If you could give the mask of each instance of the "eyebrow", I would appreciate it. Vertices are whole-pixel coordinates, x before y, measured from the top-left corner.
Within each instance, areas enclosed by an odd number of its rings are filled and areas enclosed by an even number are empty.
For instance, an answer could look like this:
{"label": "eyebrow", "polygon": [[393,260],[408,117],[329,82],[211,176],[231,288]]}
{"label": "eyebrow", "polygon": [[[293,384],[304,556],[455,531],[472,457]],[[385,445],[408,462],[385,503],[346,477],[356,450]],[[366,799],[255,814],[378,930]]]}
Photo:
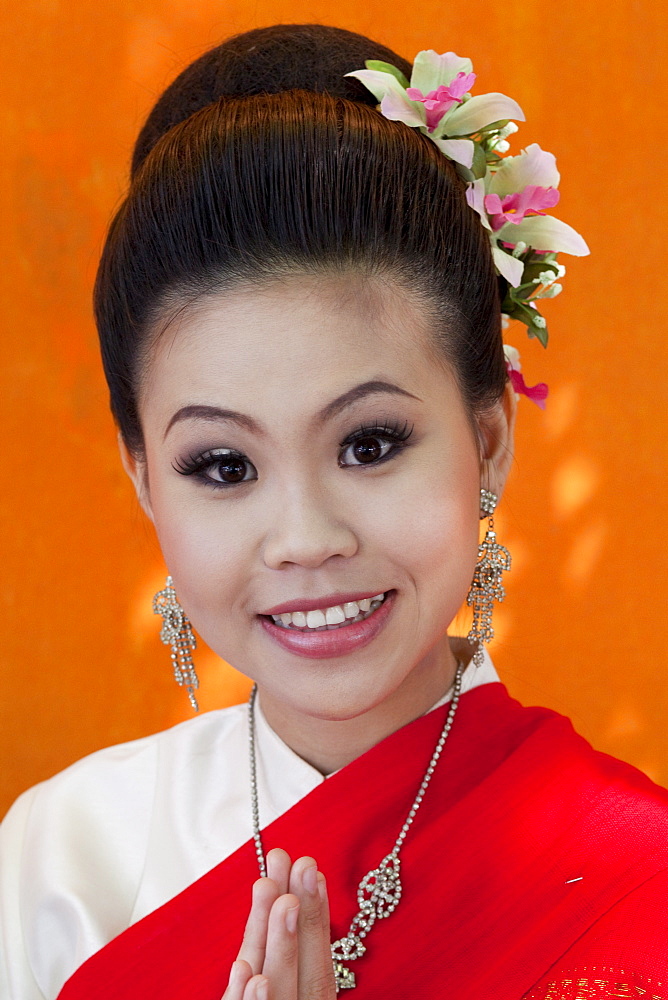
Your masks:
{"label": "eyebrow", "polygon": [[[375,379],[360,384],[347,391],[323,407],[315,416],[315,425],[321,426],[358,401],[370,395],[384,393],[404,396],[423,402],[420,398],[397,385],[382,379]],[[265,437],[266,433],[262,425],[248,415],[232,410],[209,405],[193,404],[180,408],[171,418],[164,434],[163,441],[174,425],[184,420],[221,421],[230,422],[261,437]]]}

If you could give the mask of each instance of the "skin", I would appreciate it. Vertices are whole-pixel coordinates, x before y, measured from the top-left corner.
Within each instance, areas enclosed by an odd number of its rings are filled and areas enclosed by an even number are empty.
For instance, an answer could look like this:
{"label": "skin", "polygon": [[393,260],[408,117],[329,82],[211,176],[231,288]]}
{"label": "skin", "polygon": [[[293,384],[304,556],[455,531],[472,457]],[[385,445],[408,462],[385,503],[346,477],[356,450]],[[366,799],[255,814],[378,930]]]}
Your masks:
{"label": "skin", "polygon": [[[327,775],[428,710],[450,688],[457,663],[446,631],[466,596],[476,563],[481,485],[501,496],[511,461],[516,396],[509,390],[485,420],[471,420],[450,367],[435,351],[427,312],[418,298],[394,283],[353,275],[333,277],[295,275],[257,288],[212,294],[183,310],[156,334],[138,397],[147,453],[140,460],[130,456],[121,441],[121,455],[147,516],[153,521],[178,597],[199,634],[219,655],[256,681],[263,711],[271,727],[298,754]],[[224,1000],[271,1000],[333,999],[325,882],[312,859],[291,860],[278,851],[266,879],[257,882],[246,938]],[[371,643],[349,655],[317,660],[298,656],[277,645],[264,631],[257,614],[292,599],[349,591],[383,592],[396,589],[395,605],[386,626]],[[414,428],[405,448],[395,450],[390,439],[374,436],[372,444],[390,459],[369,464],[344,439],[356,429],[386,423]],[[191,456],[226,447],[242,453],[250,464],[236,466],[247,480],[222,489],[215,484],[230,473],[213,460],[204,473],[209,482],[176,470]],[[324,405],[357,385],[378,378],[400,386],[409,396],[380,391],[357,400],[321,424],[315,418]],[[223,408],[249,415],[265,430],[263,435],[224,420],[192,415],[168,426],[180,408],[196,405]],[[297,929],[291,931],[288,912],[298,913]]]}

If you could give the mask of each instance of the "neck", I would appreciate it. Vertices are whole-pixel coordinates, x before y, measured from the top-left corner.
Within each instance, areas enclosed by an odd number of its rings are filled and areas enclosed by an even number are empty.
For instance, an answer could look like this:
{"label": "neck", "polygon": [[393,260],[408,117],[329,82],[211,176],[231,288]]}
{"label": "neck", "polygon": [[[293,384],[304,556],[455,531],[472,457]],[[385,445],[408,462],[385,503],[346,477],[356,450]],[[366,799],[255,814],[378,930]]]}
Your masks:
{"label": "neck", "polygon": [[381,703],[353,718],[332,720],[294,712],[284,702],[280,702],[260,688],[259,693],[263,714],[271,727],[290,748],[323,775],[328,775],[347,765],[397,730],[424,714],[447,693],[453,682],[458,662],[467,663],[471,655],[471,650],[466,640],[446,637],[429,658],[415,668],[403,684]]}

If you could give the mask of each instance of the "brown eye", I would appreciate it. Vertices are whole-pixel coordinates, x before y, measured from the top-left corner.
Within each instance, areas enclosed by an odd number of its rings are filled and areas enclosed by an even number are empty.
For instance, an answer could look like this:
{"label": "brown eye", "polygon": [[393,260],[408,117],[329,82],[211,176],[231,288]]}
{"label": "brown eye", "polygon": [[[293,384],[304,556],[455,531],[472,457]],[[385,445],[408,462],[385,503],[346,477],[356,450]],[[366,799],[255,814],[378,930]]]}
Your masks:
{"label": "brown eye", "polygon": [[241,453],[226,449],[209,450],[201,455],[192,455],[173,463],[174,470],[184,476],[193,476],[197,482],[207,484],[215,488],[222,488],[257,479],[257,473],[253,464]]}
{"label": "brown eye", "polygon": [[[400,446],[394,442],[386,440],[384,436],[365,434],[350,442],[345,449],[339,464],[348,467],[377,464],[397,451]],[[350,456],[345,460],[345,456]]]}
{"label": "brown eye", "polygon": [[360,462],[364,464],[378,460],[382,454],[382,448],[378,439],[370,437],[360,439],[356,442],[352,449],[354,457]]}
{"label": "brown eye", "polygon": [[212,478],[215,480],[227,483],[236,483],[244,480],[248,463],[243,459],[238,456],[230,456],[211,464]]}

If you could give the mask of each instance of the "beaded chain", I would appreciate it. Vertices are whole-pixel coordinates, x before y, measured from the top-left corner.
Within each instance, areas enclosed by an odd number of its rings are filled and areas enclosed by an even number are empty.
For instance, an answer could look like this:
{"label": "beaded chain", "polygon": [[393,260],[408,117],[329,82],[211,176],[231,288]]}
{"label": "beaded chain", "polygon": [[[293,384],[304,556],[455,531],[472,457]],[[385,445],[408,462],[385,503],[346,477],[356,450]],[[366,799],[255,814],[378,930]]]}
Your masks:
{"label": "beaded chain", "polygon": [[[377,920],[385,918],[396,909],[402,894],[399,853],[420,806],[452,726],[460,698],[464,665],[459,661],[454,679],[452,700],[444,725],[418,791],[392,849],[376,868],[367,873],[358,886],[357,895],[359,909],[352,921],[347,934],[331,944],[332,958],[334,965],[336,991],[353,988],[356,984],[355,974],[344,963],[360,959],[367,949],[363,941]],[[256,761],[254,708],[257,690],[254,684],[249,701],[249,741],[253,834],[260,873],[264,878],[268,874],[260,830]]]}

